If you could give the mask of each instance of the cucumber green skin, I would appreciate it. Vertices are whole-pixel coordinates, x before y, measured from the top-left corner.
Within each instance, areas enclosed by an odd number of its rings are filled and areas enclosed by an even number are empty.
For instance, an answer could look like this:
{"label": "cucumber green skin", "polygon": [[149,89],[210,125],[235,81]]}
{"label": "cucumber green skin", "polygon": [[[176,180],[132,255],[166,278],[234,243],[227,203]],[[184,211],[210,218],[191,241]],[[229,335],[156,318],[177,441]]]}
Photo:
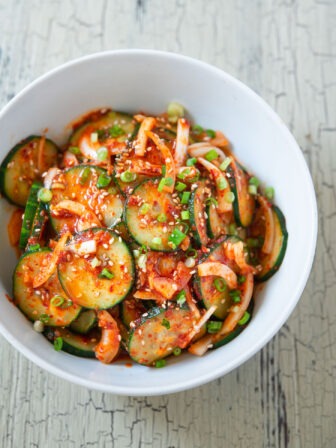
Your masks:
{"label": "cucumber green skin", "polygon": [[[9,202],[15,205],[21,206],[21,207],[26,205],[16,201],[14,197],[8,192],[6,190],[5,182],[7,166],[13,159],[19,150],[33,140],[37,138],[41,138],[41,136],[35,135],[31,135],[20,142],[13,147],[9,152],[3,161],[0,166],[0,191],[6,198]],[[50,145],[54,146],[56,152],[59,151],[58,147],[49,139],[45,139]]]}
{"label": "cucumber green skin", "polygon": [[[100,335],[98,331],[93,334],[97,341],[93,343],[85,343],[84,336],[73,333],[67,329],[57,329],[57,335],[55,334],[55,330],[49,326],[44,333],[45,337],[53,344],[57,336],[62,337],[63,342],[62,346],[62,350],[68,353],[79,357],[90,358],[95,358],[95,353],[94,349],[99,341]],[[86,337],[87,338],[91,337],[88,334]],[[82,341],[80,340],[82,337]]]}
{"label": "cucumber green skin", "polygon": [[38,192],[42,185],[42,183],[34,182],[31,187],[24,214],[24,216],[20,235],[19,246],[20,249],[24,250],[27,244],[33,226],[33,222],[37,211],[39,207],[39,203],[37,197]]}
{"label": "cucumber green skin", "polygon": [[[135,264],[133,254],[124,240],[122,240],[123,245],[127,249],[130,259],[129,273],[132,278],[132,280],[129,285],[129,287],[125,290],[124,294],[120,296],[120,298],[112,303],[105,304],[99,307],[95,304],[94,306],[85,305],[85,308],[92,309],[106,309],[111,308],[117,305],[125,299],[133,288],[135,280]],[[100,228],[96,228],[88,229],[81,232],[77,233],[71,242],[75,242],[78,237],[87,232],[93,232],[95,233],[101,231],[105,232],[109,232],[111,236],[117,239],[121,237],[109,229],[105,228]],[[58,265],[58,277],[62,287],[67,294],[71,296],[70,292],[66,286],[65,281],[63,274],[60,270],[60,268]]]}
{"label": "cucumber green skin", "polygon": [[[230,333],[218,342],[214,343],[212,349],[215,349],[223,346],[230,342],[234,339],[247,327],[251,320],[251,319],[244,325],[239,325]],[[252,316],[254,305],[254,300],[252,299],[249,306],[247,310],[250,314]]]}
{"label": "cucumber green skin", "polygon": [[[198,248],[202,247],[203,243],[202,244],[201,236],[198,229],[198,214],[197,210],[195,213],[195,202],[197,191],[199,187],[197,187],[191,194],[189,201],[188,207],[190,215],[190,222],[194,240],[195,244]],[[205,221],[205,233],[207,230],[207,224]],[[202,181],[199,182],[200,186],[202,186]]]}
{"label": "cucumber green skin", "polygon": [[95,311],[93,310],[83,310],[79,315],[70,325],[70,329],[76,333],[82,334],[86,334],[97,325],[97,316]]}
{"label": "cucumber green skin", "polygon": [[126,303],[127,299],[120,304],[120,311],[121,315],[120,316],[123,323],[127,328],[130,328],[130,323],[137,320],[137,314],[138,316],[140,310],[140,306],[141,306],[143,314],[144,312],[145,314],[146,310],[145,306],[141,303],[137,304],[136,302],[134,310],[130,310]]}
{"label": "cucumber green skin", "polygon": [[277,272],[281,265],[283,261],[286,252],[288,239],[288,234],[286,226],[286,221],[284,216],[281,210],[277,206],[273,205],[272,207],[277,216],[282,233],[283,237],[283,241],[282,244],[281,249],[275,262],[273,266],[269,269],[267,273],[262,276],[256,276],[256,278],[259,282],[263,282],[267,280],[273,276]]}
{"label": "cucumber green skin", "polygon": [[31,246],[39,243],[43,232],[44,227],[46,223],[47,217],[47,211],[45,205],[41,202],[40,202],[36,211],[32,227],[30,236],[28,239],[28,243],[26,249],[26,250],[30,250]]}

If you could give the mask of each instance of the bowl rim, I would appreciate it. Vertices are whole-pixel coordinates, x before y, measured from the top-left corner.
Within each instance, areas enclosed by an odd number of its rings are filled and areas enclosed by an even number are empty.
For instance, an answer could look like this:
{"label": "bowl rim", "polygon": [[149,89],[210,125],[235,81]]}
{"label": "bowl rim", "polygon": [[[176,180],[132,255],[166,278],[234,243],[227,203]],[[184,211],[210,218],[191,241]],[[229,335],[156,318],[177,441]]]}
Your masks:
{"label": "bowl rim", "polygon": [[245,352],[236,357],[229,366],[224,365],[201,376],[197,376],[172,385],[167,385],[132,387],[101,384],[93,380],[81,378],[52,365],[34,353],[8,331],[0,320],[0,333],[17,349],[28,359],[47,371],[72,383],[86,387],[93,390],[127,396],[151,396],[164,395],[191,389],[214,380],[230,372],[244,363],[253,356],[269,342],[285,323],[297,304],[307,283],[312,267],[316,248],[318,225],[318,215],[316,197],[312,178],[306,161],[297,142],[278,114],[272,109],[270,105],[248,86],[223,70],[203,61],[177,53],[148,49],[122,49],[97,52],[71,60],[48,71],[29,83],[12,98],[0,111],[0,120],[15,103],[31,89],[40,83],[70,67],[82,64],[89,60],[93,60],[121,55],[132,57],[142,55],[149,57],[171,59],[171,61],[183,61],[195,66],[209,71],[237,87],[261,106],[270,119],[279,127],[293,149],[293,153],[305,171],[310,203],[311,223],[310,235],[307,245],[307,255],[302,266],[300,281],[293,292],[291,302],[284,308],[280,319],[271,327]]}

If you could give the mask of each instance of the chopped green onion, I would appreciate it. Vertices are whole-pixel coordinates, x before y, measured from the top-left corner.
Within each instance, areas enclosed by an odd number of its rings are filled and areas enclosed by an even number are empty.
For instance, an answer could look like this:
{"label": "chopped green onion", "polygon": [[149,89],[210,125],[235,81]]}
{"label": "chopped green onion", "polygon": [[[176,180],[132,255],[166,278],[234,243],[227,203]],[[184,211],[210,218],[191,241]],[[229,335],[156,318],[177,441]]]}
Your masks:
{"label": "chopped green onion", "polygon": [[180,347],[175,347],[177,348],[174,348],[173,352],[174,356],[180,356],[182,351]]}
{"label": "chopped green onion", "polygon": [[204,130],[200,125],[195,125],[192,127],[192,131],[197,134],[199,134],[205,131]]}
{"label": "chopped green onion", "polygon": [[170,324],[169,320],[168,320],[164,318],[163,319],[161,323],[161,325],[168,329],[170,329]]}
{"label": "chopped green onion", "polygon": [[190,219],[190,215],[189,211],[185,210],[181,212],[181,216],[182,220],[188,220]]}
{"label": "chopped green onion", "polygon": [[168,238],[168,241],[172,243],[175,247],[179,246],[186,237],[186,234],[181,231],[178,227],[175,227],[175,228]]}
{"label": "chopped green onion", "polygon": [[260,239],[256,238],[247,238],[246,241],[247,246],[250,248],[257,248],[262,246],[262,241]]}
{"label": "chopped green onion", "polygon": [[147,214],[148,212],[151,208],[150,204],[146,203],[145,203],[140,207],[139,212],[142,216],[143,215]]}
{"label": "chopped green onion", "polygon": [[185,169],[181,172],[177,174],[177,176],[178,178],[184,180],[186,176],[190,175],[191,171],[190,168],[187,168]]}
{"label": "chopped green onion", "polygon": [[40,249],[40,244],[36,243],[38,244],[36,244],[29,246],[29,250],[30,252],[34,252]]}
{"label": "chopped green onion", "polygon": [[38,200],[40,200],[42,202],[46,203],[51,201],[53,195],[51,191],[52,190],[50,190],[46,188],[41,188],[38,192]]}
{"label": "chopped green onion", "polygon": [[43,333],[45,327],[43,322],[39,320],[36,320],[33,325],[34,330],[39,333]]}
{"label": "chopped green onion", "polygon": [[57,337],[54,341],[54,348],[56,351],[60,351],[62,349],[63,345],[63,341],[62,337]]}
{"label": "chopped green onion", "polygon": [[211,197],[210,197],[208,198],[207,198],[205,202],[207,205],[211,205],[212,204],[216,207],[218,206],[218,202],[215,198]]}
{"label": "chopped green onion", "polygon": [[257,186],[253,185],[249,185],[248,189],[249,193],[249,194],[253,195],[256,195],[257,193]]}
{"label": "chopped green onion", "polygon": [[116,125],[115,125],[110,128],[109,129],[109,133],[112,138],[116,138],[120,136],[125,134],[125,132],[120,126]]}
{"label": "chopped green onion", "polygon": [[229,293],[229,295],[232,299],[234,303],[239,303],[241,301],[240,292],[239,290],[231,290]]}
{"label": "chopped green onion", "polygon": [[216,133],[215,131],[211,129],[208,129],[205,131],[207,135],[211,138],[215,138],[216,137]]}
{"label": "chopped green onion", "polygon": [[104,267],[99,275],[99,278],[113,279],[115,277],[114,273],[111,272],[107,269],[105,268]]}
{"label": "chopped green onion", "polygon": [[107,173],[103,173],[99,175],[96,186],[97,186],[98,189],[104,188],[108,186],[111,183],[112,179]]}
{"label": "chopped green onion", "polygon": [[48,323],[49,319],[49,315],[45,314],[41,314],[39,318],[39,320],[43,323]]}
{"label": "chopped green onion", "polygon": [[161,171],[162,173],[163,178],[166,174],[166,165],[162,165]]}
{"label": "chopped green onion", "polygon": [[225,193],[224,197],[225,201],[229,203],[233,203],[233,202],[235,198],[235,196],[233,192],[229,191]]}
{"label": "chopped green onion", "polygon": [[168,178],[162,178],[159,183],[158,187],[158,191],[161,192],[163,191],[164,186],[172,186],[173,184],[173,179],[170,177],[166,177]]}
{"label": "chopped green onion", "polygon": [[169,103],[167,108],[168,120],[173,123],[176,123],[178,119],[179,118],[184,116],[184,108],[180,103],[174,102],[170,102],[172,103]]}
{"label": "chopped green onion", "polygon": [[162,368],[166,366],[166,360],[164,359],[159,359],[161,360],[156,360],[155,363],[155,367],[158,368]]}
{"label": "chopped green onion", "polygon": [[51,304],[52,305],[56,307],[60,307],[64,303],[65,299],[61,296],[60,295],[56,295],[54,296],[53,296],[50,302]]}
{"label": "chopped green onion", "polygon": [[190,167],[195,165],[197,161],[197,159],[195,158],[189,158],[186,162],[186,166]]}
{"label": "chopped green onion", "polygon": [[208,151],[205,155],[205,159],[209,161],[210,162],[217,158],[218,158],[218,152],[217,154],[216,150],[212,149]]}
{"label": "chopped green onion", "polygon": [[184,290],[181,290],[176,296],[176,301],[179,306],[182,306],[186,301],[186,294]]}
{"label": "chopped green onion", "polygon": [[224,292],[225,291],[227,286],[225,280],[221,278],[215,278],[213,282],[213,284],[217,291],[222,292]]}
{"label": "chopped green onion", "polygon": [[268,187],[266,188],[265,189],[265,195],[267,199],[272,200],[274,198],[274,194],[275,192],[273,187]]}
{"label": "chopped green onion", "polygon": [[231,162],[231,158],[230,157],[226,157],[219,167],[221,171],[226,171],[227,167],[229,166]]}
{"label": "chopped green onion", "polygon": [[108,157],[108,149],[105,147],[100,147],[97,152],[97,159],[100,161],[105,161]]}
{"label": "chopped green onion", "polygon": [[213,334],[211,333],[216,333],[220,330],[222,326],[222,322],[218,321],[208,321],[206,325],[207,331],[208,333]]}
{"label": "chopped green onion", "polygon": [[245,312],[243,316],[238,322],[239,325],[245,325],[250,319],[250,313],[246,311]]}
{"label": "chopped green onion", "polygon": [[90,169],[89,167],[85,167],[80,173],[79,177],[79,181],[81,185],[85,184],[89,177],[90,173]]}
{"label": "chopped green onion", "polygon": [[71,300],[66,300],[64,304],[62,306],[63,310],[64,309],[71,307],[73,305],[73,301]]}
{"label": "chopped green onion", "polygon": [[148,252],[148,248],[147,246],[143,244],[144,245],[141,245],[140,249],[139,249],[141,253],[145,253],[144,254]]}
{"label": "chopped green onion", "polygon": [[80,155],[81,153],[80,149],[79,148],[75,146],[72,146],[68,148],[68,151],[73,154],[76,155]]}
{"label": "chopped green onion", "polygon": [[93,132],[92,134],[91,132],[90,138],[92,143],[94,143],[98,142],[98,134],[97,132]]}
{"label": "chopped green onion", "polygon": [[157,217],[157,221],[163,223],[167,221],[167,217],[165,213],[160,213]]}
{"label": "chopped green onion", "polygon": [[216,181],[218,189],[222,191],[223,190],[227,188],[228,184],[224,176],[222,176],[216,179],[218,180]]}
{"label": "chopped green onion", "polygon": [[193,259],[197,258],[197,251],[193,248],[189,248],[186,253],[187,256],[190,257],[195,258]]}
{"label": "chopped green onion", "polygon": [[137,177],[136,173],[133,173],[129,171],[125,171],[121,173],[120,176],[121,181],[126,183],[133,182]]}
{"label": "chopped green onion", "polygon": [[176,190],[180,192],[181,192],[187,188],[187,185],[181,182],[178,182],[175,187]]}
{"label": "chopped green onion", "polygon": [[249,180],[249,185],[253,185],[257,187],[258,187],[260,182],[259,181],[256,177],[251,177]]}
{"label": "chopped green onion", "polygon": [[245,282],[246,281],[246,277],[242,275],[240,276],[238,276],[238,283],[241,284]]}
{"label": "chopped green onion", "polygon": [[154,237],[152,241],[153,244],[156,245],[161,245],[162,243],[162,239],[159,237]]}
{"label": "chopped green onion", "polygon": [[109,189],[107,190],[109,194],[116,195],[118,192],[117,188],[113,187],[109,187]]}
{"label": "chopped green onion", "polygon": [[237,227],[235,223],[231,223],[229,226],[229,234],[232,235],[237,235]]}
{"label": "chopped green onion", "polygon": [[188,204],[191,193],[192,192],[183,192],[181,199],[181,204]]}

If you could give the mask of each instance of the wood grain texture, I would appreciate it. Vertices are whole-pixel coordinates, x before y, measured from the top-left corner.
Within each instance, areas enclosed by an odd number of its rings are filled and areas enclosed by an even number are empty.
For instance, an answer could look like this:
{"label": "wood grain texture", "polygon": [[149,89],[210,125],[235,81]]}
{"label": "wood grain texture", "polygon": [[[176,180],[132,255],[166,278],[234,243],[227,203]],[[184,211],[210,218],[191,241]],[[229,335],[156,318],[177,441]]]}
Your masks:
{"label": "wood grain texture", "polygon": [[332,448],[336,446],[336,379],[336,188],[336,2],[332,0],[208,0],[125,0],[121,1],[93,0],[0,0],[0,107],[25,85],[39,75],[63,62],[95,51],[123,48],[153,48],[178,52],[204,60],[224,69],[249,85],[271,104],[287,124],[300,144],[312,173],[318,198],[320,215],[318,248],[312,275],[298,307],[280,333],[255,357],[235,371],[221,379],[193,390],[169,396],[152,398],[125,398],[94,392],[72,385],[45,372],[22,357],[2,337],[0,341],[0,446],[5,448],[30,447],[160,447],[164,448],[233,447],[269,447]]}

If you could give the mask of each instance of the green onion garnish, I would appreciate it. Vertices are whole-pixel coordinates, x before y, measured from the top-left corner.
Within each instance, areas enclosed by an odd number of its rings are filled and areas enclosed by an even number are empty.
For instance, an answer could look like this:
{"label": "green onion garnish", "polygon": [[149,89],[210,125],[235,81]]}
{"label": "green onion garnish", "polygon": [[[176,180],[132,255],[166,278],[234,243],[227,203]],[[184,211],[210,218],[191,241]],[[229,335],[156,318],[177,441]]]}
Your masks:
{"label": "green onion garnish", "polygon": [[192,131],[197,134],[199,134],[205,131],[204,130],[200,125],[195,125],[192,127]]}
{"label": "green onion garnish", "polygon": [[113,187],[109,187],[107,191],[108,191],[109,194],[116,195],[118,192],[117,188]]}
{"label": "green onion garnish", "polygon": [[63,345],[63,341],[62,337],[57,337],[54,341],[54,348],[56,351],[60,351],[62,349]]}
{"label": "green onion garnish", "polygon": [[218,189],[222,191],[223,190],[227,188],[228,184],[224,176],[218,177],[216,181]]}
{"label": "green onion garnish", "polygon": [[235,196],[233,192],[229,191],[225,193],[224,197],[225,201],[229,203],[233,203],[233,202],[235,198]]}
{"label": "green onion garnish", "polygon": [[109,129],[109,133],[112,138],[116,138],[124,134],[125,134],[125,132],[120,126],[116,125],[115,125],[110,128]]}
{"label": "green onion garnish", "polygon": [[229,166],[231,162],[231,158],[230,157],[226,157],[219,167],[221,171],[226,171],[227,167]]}
{"label": "green onion garnish", "polygon": [[151,207],[150,204],[146,203],[142,204],[139,210],[139,212],[142,216],[143,215],[147,214]]}
{"label": "green onion garnish", "polygon": [[91,132],[90,139],[92,143],[96,143],[98,140],[98,134],[97,132],[93,132],[92,134]]}
{"label": "green onion garnish", "polygon": [[105,161],[108,157],[108,149],[105,147],[100,147],[97,152],[97,159],[100,161]]}
{"label": "green onion garnish", "polygon": [[49,315],[45,314],[41,314],[39,318],[39,320],[43,323],[48,323],[49,319]]}
{"label": "green onion garnish", "polygon": [[143,244],[144,245],[141,245],[140,249],[139,249],[141,253],[146,254],[148,252],[148,248],[147,246]]}
{"label": "green onion garnish", "polygon": [[97,186],[98,189],[104,188],[108,186],[111,183],[112,179],[107,173],[103,173],[99,175],[96,186]]}
{"label": "green onion garnish", "polygon": [[181,212],[181,216],[182,220],[188,220],[190,219],[190,215],[189,211],[185,210]]}
{"label": "green onion garnish", "polygon": [[190,168],[187,168],[185,169],[181,172],[177,174],[177,176],[178,178],[184,180],[186,176],[190,175],[191,171]]}
{"label": "green onion garnish", "polygon": [[166,174],[166,165],[162,165],[161,170],[163,178]]}
{"label": "green onion garnish", "polygon": [[121,173],[120,176],[121,181],[126,183],[133,182],[137,177],[136,173],[133,173],[129,171],[125,171]]}
{"label": "green onion garnish", "polygon": [[231,223],[229,226],[229,234],[232,235],[237,235],[237,227],[235,223]]}
{"label": "green onion garnish", "polygon": [[181,231],[178,227],[175,227],[175,228],[169,237],[168,240],[170,242],[176,247],[179,246],[186,237],[186,234]]}
{"label": "green onion garnish", "polygon": [[248,190],[249,194],[254,195],[258,194],[257,193],[257,186],[253,185],[249,185]]}
{"label": "green onion garnish", "polygon": [[257,187],[258,187],[260,182],[259,181],[256,177],[251,177],[249,180],[249,185],[253,185]]}
{"label": "green onion garnish", "polygon": [[161,245],[162,243],[162,239],[159,237],[155,237],[152,239],[152,243],[155,245]]}
{"label": "green onion garnish", "polygon": [[177,348],[174,348],[173,352],[174,356],[178,356],[181,355],[182,350],[181,349],[180,347],[175,347]]}
{"label": "green onion garnish", "polygon": [[34,252],[40,249],[40,244],[36,243],[38,244],[36,244],[29,246],[29,250],[30,252]]}
{"label": "green onion garnish", "polygon": [[250,316],[251,317],[249,312],[245,311],[244,315],[243,316],[238,322],[239,325],[244,325],[250,320]]}
{"label": "green onion garnish", "polygon": [[186,166],[190,167],[195,165],[197,161],[197,159],[195,158],[189,158],[186,162]]}
{"label": "green onion garnish", "polygon": [[231,290],[229,293],[229,295],[232,299],[234,303],[239,303],[241,300],[240,295],[240,291],[238,290]]}
{"label": "green onion garnish", "polygon": [[113,279],[115,277],[114,273],[111,272],[107,269],[105,268],[104,267],[99,275],[99,278]]}
{"label": "green onion garnish", "polygon": [[191,248],[187,250],[186,254],[188,257],[197,258],[197,251],[193,248]]}
{"label": "green onion garnish", "polygon": [[242,275],[240,276],[238,276],[238,283],[241,284],[245,282],[246,281],[246,277]]}
{"label": "green onion garnish", "polygon": [[38,195],[37,196],[39,201],[46,203],[51,201],[53,195],[51,191],[52,190],[50,190],[46,188],[42,188],[38,191]]}
{"label": "green onion garnish", "polygon": [[64,303],[65,299],[61,296],[60,295],[56,295],[54,296],[53,296],[50,302],[51,304],[52,305],[56,307],[60,307]]}
{"label": "green onion garnish", "polygon": [[167,221],[167,217],[165,213],[160,213],[157,217],[157,221],[163,223]]}
{"label": "green onion garnish", "polygon": [[181,204],[188,204],[191,193],[192,192],[183,192],[183,193],[181,197]]}
{"label": "green onion garnish", "polygon": [[218,202],[215,198],[211,197],[210,197],[208,198],[207,198],[205,202],[207,205],[211,205],[212,204],[216,207],[218,206]]}
{"label": "green onion garnish", "polygon": [[205,159],[209,161],[210,162],[217,158],[218,158],[218,154],[217,154],[216,150],[212,149],[208,151],[205,155]]}
{"label": "green onion garnish", "polygon": [[216,137],[216,133],[215,131],[211,129],[208,129],[205,131],[207,135],[211,138],[215,138]]}
{"label": "green onion garnish", "polygon": [[178,119],[179,118],[184,116],[184,108],[180,103],[174,102],[170,102],[172,103],[169,103],[167,108],[168,120],[173,123],[176,123]]}
{"label": "green onion garnish", "polygon": [[222,326],[222,322],[218,321],[208,321],[206,325],[207,331],[208,333],[213,334],[211,333],[216,333],[220,330]]}
{"label": "green onion garnish", "polygon": [[162,359],[155,361],[155,367],[158,368],[162,368],[166,366],[166,361],[165,359]]}
{"label": "green onion garnish", "polygon": [[265,195],[267,199],[272,200],[274,198],[274,194],[275,192],[273,187],[268,187],[266,188],[265,189]]}
{"label": "green onion garnish", "polygon": [[224,292],[225,291],[227,286],[225,280],[221,278],[215,278],[213,282],[213,284],[217,291],[222,292]]}
{"label": "green onion garnish", "polygon": [[161,178],[158,188],[158,191],[161,192],[163,191],[164,186],[172,186],[174,182],[172,178],[171,177]]}
{"label": "green onion garnish", "polygon": [[79,181],[81,185],[85,184],[89,177],[90,173],[90,169],[89,167],[85,167],[80,173],[79,177]]}
{"label": "green onion garnish", "polygon": [[181,290],[176,296],[176,301],[179,306],[182,306],[186,301],[186,294],[184,290]]}
{"label": "green onion garnish", "polygon": [[75,146],[72,146],[68,148],[68,151],[73,154],[76,155],[80,155],[81,153],[80,149],[79,148]]}
{"label": "green onion garnish", "polygon": [[187,185],[181,182],[178,182],[175,187],[176,190],[180,192],[181,192],[187,188]]}
{"label": "green onion garnish", "polygon": [[161,325],[168,329],[170,329],[170,324],[169,320],[168,320],[164,318],[163,319],[161,323]]}

